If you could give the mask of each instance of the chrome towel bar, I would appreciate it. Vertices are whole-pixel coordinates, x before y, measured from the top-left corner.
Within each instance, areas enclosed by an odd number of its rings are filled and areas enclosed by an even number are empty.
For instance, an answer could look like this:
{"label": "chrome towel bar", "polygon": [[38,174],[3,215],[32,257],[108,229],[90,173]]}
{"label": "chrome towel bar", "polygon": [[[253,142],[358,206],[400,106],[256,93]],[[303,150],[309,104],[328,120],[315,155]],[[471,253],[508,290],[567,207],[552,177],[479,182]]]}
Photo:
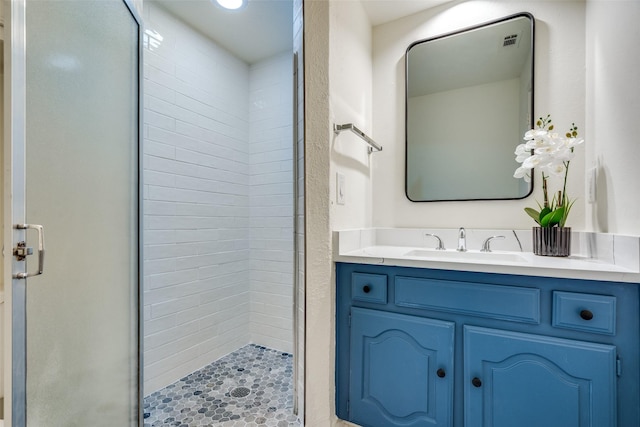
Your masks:
{"label": "chrome towel bar", "polygon": [[363,132],[351,123],[341,124],[343,125],[334,124],[334,133],[337,134],[345,130],[349,130],[356,134],[362,139],[369,144],[368,150],[370,154],[374,151],[382,151],[382,146],[377,143]]}

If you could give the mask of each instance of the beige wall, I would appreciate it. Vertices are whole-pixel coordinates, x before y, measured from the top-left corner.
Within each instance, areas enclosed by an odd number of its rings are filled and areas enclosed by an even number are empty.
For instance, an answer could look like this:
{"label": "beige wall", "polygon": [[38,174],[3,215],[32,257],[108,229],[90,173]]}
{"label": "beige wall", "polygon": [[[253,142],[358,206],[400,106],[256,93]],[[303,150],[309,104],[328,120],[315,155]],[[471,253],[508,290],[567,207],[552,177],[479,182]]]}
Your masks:
{"label": "beige wall", "polygon": [[306,321],[305,418],[307,426],[328,426],[335,417],[332,402],[334,393],[333,368],[333,339],[334,317],[333,304],[334,298],[331,257],[330,198],[330,143],[332,136],[329,103],[329,2],[324,0],[306,1],[304,2],[305,64],[305,188],[306,282]]}
{"label": "beige wall", "polygon": [[588,229],[611,233],[640,235],[640,197],[638,187],[640,180],[640,147],[637,134],[637,121],[640,116],[640,80],[638,72],[640,68],[640,51],[638,44],[640,33],[638,22],[640,15],[640,2],[636,0],[586,0],[587,53],[586,70],[586,95],[587,169],[597,166],[597,192],[596,203],[587,205]]}
{"label": "beige wall", "polygon": [[[330,87],[329,105],[332,123],[340,124],[351,123],[367,134],[372,135],[374,125],[372,119],[372,77],[373,71],[371,59],[372,37],[372,29],[362,5],[359,1],[335,1],[330,3],[330,65],[329,69]],[[366,143],[352,132],[346,131],[337,135],[333,134],[330,143],[331,153],[330,192],[331,219],[332,229],[340,229],[371,226],[372,196],[371,180],[373,159],[378,153],[369,156]],[[345,179],[345,204],[337,204],[336,191],[336,177],[339,172]]]}

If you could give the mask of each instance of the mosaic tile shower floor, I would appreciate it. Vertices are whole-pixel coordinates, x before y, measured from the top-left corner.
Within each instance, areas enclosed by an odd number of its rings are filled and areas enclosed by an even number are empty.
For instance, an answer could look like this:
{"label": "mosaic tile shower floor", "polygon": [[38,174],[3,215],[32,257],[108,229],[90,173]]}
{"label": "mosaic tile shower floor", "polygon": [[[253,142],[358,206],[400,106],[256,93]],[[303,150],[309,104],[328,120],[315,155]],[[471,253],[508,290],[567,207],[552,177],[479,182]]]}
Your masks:
{"label": "mosaic tile shower floor", "polygon": [[144,412],[149,415],[144,421],[144,427],[158,427],[162,426],[191,427],[218,426],[227,427],[251,427],[264,426],[285,427],[301,425],[293,413],[292,355],[256,345],[250,344],[185,377],[173,384],[146,397],[144,401]]}

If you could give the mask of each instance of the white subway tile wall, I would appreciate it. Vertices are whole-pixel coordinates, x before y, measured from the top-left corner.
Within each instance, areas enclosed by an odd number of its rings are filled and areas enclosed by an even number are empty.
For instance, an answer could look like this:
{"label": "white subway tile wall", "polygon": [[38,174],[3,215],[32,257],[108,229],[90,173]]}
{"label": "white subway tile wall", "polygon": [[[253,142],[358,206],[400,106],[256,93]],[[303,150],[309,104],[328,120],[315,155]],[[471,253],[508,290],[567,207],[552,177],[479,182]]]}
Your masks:
{"label": "white subway tile wall", "polygon": [[250,188],[249,193],[251,237],[250,241],[251,293],[250,335],[252,342],[291,353],[293,352],[293,202],[293,56],[291,51],[254,64],[250,68]]}
{"label": "white subway tile wall", "polygon": [[144,194],[145,282],[144,296],[145,396],[251,342],[288,352],[293,351],[292,336],[293,261],[292,244],[293,233],[291,52],[250,66],[149,1],[144,8],[146,29],[155,37],[153,44],[146,35],[144,62]]}

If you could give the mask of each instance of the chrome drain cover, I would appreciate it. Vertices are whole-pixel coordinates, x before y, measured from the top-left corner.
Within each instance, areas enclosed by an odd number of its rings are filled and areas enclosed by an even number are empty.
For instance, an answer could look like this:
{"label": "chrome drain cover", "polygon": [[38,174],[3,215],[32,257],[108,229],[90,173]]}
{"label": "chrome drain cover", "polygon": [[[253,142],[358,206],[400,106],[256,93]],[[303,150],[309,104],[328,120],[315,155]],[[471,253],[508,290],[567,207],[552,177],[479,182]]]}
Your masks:
{"label": "chrome drain cover", "polygon": [[245,387],[238,387],[232,390],[231,389],[230,395],[237,398],[241,397],[245,397],[249,395],[251,391],[249,388]]}

